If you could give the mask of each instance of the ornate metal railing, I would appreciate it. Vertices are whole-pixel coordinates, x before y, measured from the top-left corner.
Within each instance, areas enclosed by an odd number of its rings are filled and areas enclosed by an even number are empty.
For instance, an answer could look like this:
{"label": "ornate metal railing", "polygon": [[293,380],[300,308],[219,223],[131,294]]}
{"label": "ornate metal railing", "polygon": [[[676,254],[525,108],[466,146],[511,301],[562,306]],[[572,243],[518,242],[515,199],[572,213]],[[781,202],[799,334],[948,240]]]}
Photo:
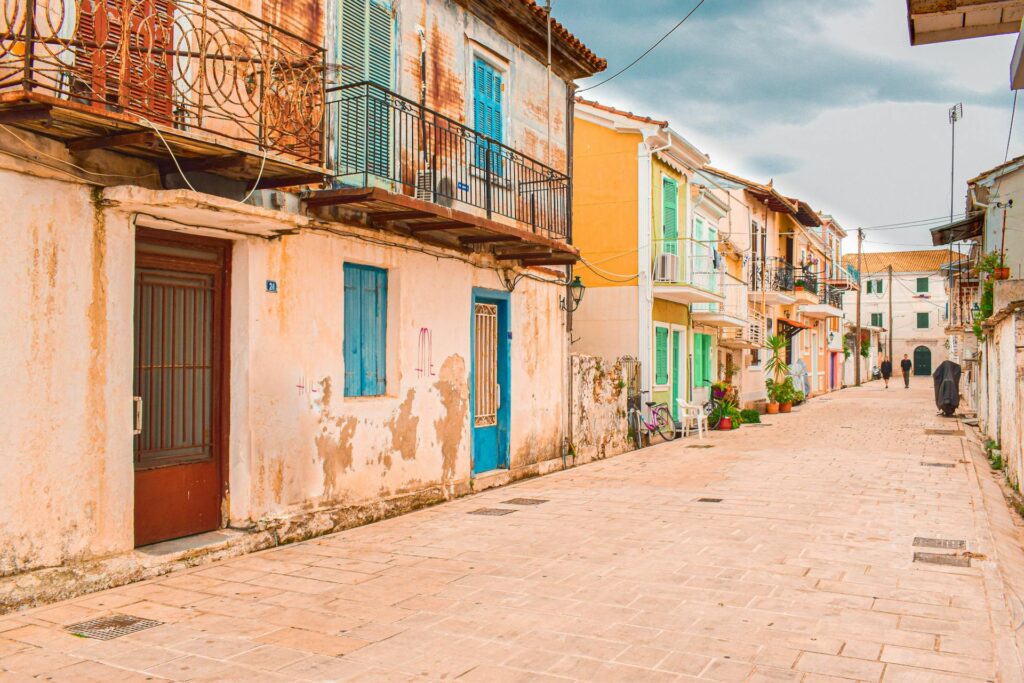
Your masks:
{"label": "ornate metal railing", "polygon": [[843,292],[847,290],[829,285],[823,285],[820,289],[819,298],[819,302],[823,304],[827,304],[840,309],[843,307]]}
{"label": "ornate metal railing", "polygon": [[327,162],[337,187],[387,187],[444,206],[464,205],[481,209],[488,218],[495,214],[515,220],[547,238],[564,239],[569,237],[569,180],[568,176],[456,121],[375,84],[368,82],[328,89],[327,118]]}
{"label": "ornate metal railing", "polygon": [[761,261],[755,260],[750,267],[750,288],[754,291],[791,291],[794,286],[794,268],[787,261],[773,257]]}
{"label": "ornate metal railing", "polygon": [[806,291],[815,294],[819,294],[818,275],[813,266],[805,266],[798,269],[795,278],[795,285],[802,288]]}
{"label": "ornate metal railing", "polygon": [[19,90],[40,92],[99,111],[133,114],[147,121],[186,131],[196,130],[223,136],[305,162],[321,163],[324,78],[324,48],[219,0],[7,0],[0,16],[0,92]]}

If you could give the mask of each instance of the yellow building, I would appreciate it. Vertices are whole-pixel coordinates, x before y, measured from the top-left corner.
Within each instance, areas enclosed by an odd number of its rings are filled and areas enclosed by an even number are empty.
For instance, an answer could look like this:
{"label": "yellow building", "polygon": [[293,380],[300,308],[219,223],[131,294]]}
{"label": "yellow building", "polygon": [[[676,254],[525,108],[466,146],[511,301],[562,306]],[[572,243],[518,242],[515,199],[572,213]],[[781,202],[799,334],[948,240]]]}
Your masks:
{"label": "yellow building", "polygon": [[717,376],[716,337],[704,331],[694,331],[691,307],[697,304],[724,304],[721,263],[715,245],[716,237],[706,232],[694,236],[691,186],[695,173],[709,162],[707,157],[664,122],[577,98],[573,154],[574,180],[573,203],[574,243],[584,257],[576,270],[588,288],[586,299],[573,317],[577,338],[572,349],[612,359],[632,355],[641,361],[640,385],[654,401],[669,403],[675,412],[678,399],[700,399]]}

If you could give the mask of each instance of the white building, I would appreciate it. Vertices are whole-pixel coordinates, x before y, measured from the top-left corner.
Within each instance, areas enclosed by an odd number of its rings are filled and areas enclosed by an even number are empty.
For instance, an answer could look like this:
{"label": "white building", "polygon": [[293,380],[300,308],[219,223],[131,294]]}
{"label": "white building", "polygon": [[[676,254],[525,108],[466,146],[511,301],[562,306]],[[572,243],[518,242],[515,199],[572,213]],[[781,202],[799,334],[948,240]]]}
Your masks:
{"label": "white building", "polygon": [[[949,357],[945,327],[948,297],[943,267],[948,263],[949,253],[945,250],[920,250],[913,251],[866,253],[861,256],[861,327],[885,328],[891,332],[883,335],[884,347],[888,352],[891,335],[894,372],[899,374],[899,363],[905,353],[914,363],[914,375],[930,375],[936,366]],[[854,325],[856,321],[856,291],[849,291],[844,294],[844,307]],[[857,267],[857,255],[847,255],[844,263]]]}

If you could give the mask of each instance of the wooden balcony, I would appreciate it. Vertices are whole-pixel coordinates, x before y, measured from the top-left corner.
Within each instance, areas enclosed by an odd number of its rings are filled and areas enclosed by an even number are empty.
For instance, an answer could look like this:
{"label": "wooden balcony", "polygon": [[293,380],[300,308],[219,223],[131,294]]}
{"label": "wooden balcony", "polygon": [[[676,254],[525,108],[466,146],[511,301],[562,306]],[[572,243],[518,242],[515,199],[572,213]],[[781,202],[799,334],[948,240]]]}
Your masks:
{"label": "wooden balcony", "polygon": [[321,181],[325,174],[322,165],[322,120],[324,93],[324,50],[253,15],[216,0],[11,0],[0,24],[0,122],[64,141],[71,152],[105,148],[154,161],[165,171],[203,171],[269,187]]}
{"label": "wooden balcony", "polygon": [[305,205],[327,219],[340,212],[359,215],[369,226],[464,251],[489,250],[498,260],[518,261],[525,265],[565,265],[578,261],[578,252],[571,244],[568,176],[411,100],[368,82],[329,90],[327,108],[327,160],[332,188],[313,192],[306,197]]}

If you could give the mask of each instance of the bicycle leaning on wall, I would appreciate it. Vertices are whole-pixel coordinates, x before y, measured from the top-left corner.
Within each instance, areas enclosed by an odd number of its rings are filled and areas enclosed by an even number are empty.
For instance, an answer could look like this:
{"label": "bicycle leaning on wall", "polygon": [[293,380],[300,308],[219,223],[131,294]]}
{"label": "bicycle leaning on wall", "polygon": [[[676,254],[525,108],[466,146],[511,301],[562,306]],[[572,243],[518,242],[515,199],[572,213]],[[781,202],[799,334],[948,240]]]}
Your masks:
{"label": "bicycle leaning on wall", "polygon": [[[648,401],[644,403],[647,414],[636,408],[631,408],[628,417],[629,430],[638,448],[643,447],[645,437],[649,444],[651,433],[657,433],[664,441],[672,441],[676,435],[676,428],[675,421],[667,404]],[[649,394],[650,392],[645,391],[640,394]]]}

